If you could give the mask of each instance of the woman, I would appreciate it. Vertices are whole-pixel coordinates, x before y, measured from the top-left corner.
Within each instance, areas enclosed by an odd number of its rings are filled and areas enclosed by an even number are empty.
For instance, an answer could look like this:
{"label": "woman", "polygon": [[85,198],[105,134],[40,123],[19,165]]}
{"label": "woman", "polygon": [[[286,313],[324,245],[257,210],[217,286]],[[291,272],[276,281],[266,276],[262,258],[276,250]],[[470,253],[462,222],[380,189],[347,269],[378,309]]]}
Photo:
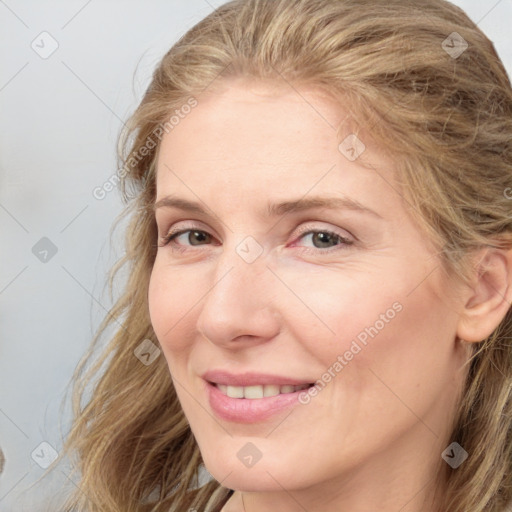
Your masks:
{"label": "woman", "polygon": [[[445,1],[236,0],[221,7],[189,31],[163,58],[124,138],[122,186],[132,217],[123,265],[130,269],[125,291],[101,329],[117,327],[111,343],[93,367],[77,372],[75,422],[65,445],[81,474],[80,490],[70,499],[67,510],[260,512],[265,511],[502,511],[512,498],[511,453],[511,388],[512,210],[507,189],[512,186],[512,89],[506,72],[491,43],[460,9]],[[97,384],[84,407],[79,403],[91,381]],[[202,463],[213,478],[205,482]]]}

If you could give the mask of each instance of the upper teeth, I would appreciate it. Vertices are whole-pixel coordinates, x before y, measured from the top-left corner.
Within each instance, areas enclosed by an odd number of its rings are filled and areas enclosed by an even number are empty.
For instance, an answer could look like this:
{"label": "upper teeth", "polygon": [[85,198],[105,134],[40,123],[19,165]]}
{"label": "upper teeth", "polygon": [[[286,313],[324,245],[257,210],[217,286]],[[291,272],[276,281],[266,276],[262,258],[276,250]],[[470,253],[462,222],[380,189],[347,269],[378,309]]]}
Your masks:
{"label": "upper teeth", "polygon": [[298,386],[288,385],[281,386],[275,385],[257,385],[241,387],[243,386],[232,386],[217,384],[217,388],[226,396],[233,398],[259,399],[265,397],[270,397],[285,393],[292,393],[309,387],[309,384],[297,385]]}

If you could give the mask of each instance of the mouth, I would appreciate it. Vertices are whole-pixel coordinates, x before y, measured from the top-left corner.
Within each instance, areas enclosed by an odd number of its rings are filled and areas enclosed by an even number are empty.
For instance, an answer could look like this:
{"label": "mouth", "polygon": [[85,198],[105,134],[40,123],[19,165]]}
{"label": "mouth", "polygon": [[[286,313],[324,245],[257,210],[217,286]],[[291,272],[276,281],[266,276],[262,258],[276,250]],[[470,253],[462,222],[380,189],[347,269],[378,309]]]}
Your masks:
{"label": "mouth", "polygon": [[221,370],[211,370],[202,375],[206,393],[212,412],[220,418],[230,422],[243,423],[256,423],[265,421],[288,408],[296,406],[301,403],[300,398],[301,394],[314,385],[314,382],[276,375],[249,372],[237,375]]}
{"label": "mouth", "polygon": [[313,386],[314,383],[297,385],[285,385],[269,384],[261,385],[237,386],[221,384],[217,384],[213,382],[208,382],[214,386],[224,395],[231,398],[243,399],[251,399],[251,400],[293,393],[307,389]]}

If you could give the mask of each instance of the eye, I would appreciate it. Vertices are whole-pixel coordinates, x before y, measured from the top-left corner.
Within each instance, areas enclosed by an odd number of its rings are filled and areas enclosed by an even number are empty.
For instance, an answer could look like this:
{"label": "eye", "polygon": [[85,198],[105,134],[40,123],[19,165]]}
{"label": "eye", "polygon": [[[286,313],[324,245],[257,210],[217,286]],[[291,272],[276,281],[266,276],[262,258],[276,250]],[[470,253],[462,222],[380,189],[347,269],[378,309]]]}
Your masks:
{"label": "eye", "polygon": [[[203,230],[188,228],[189,229],[174,230],[167,234],[159,244],[160,248],[171,244],[173,250],[186,251],[187,247],[191,247],[211,244],[218,245],[220,243],[214,243],[215,239],[212,235]],[[306,252],[310,250],[318,250],[314,252],[326,252],[343,248],[353,244],[354,242],[338,233],[328,230],[304,230],[296,240],[304,240],[309,240],[312,246],[303,248]],[[296,246],[298,241],[295,241],[291,246]]]}
{"label": "eye", "polygon": [[332,247],[352,245],[354,242],[346,238],[335,232],[327,230],[309,230],[303,233],[302,233],[298,240],[308,240],[312,243],[314,248],[319,249],[328,249]]}
{"label": "eye", "polygon": [[[203,245],[211,242],[213,238],[210,234],[205,231],[201,230],[193,229],[184,229],[177,231],[172,231],[164,237],[160,245],[161,247],[169,244],[172,242],[176,245],[180,246],[189,244],[193,246]],[[174,242],[178,239],[178,243]]]}

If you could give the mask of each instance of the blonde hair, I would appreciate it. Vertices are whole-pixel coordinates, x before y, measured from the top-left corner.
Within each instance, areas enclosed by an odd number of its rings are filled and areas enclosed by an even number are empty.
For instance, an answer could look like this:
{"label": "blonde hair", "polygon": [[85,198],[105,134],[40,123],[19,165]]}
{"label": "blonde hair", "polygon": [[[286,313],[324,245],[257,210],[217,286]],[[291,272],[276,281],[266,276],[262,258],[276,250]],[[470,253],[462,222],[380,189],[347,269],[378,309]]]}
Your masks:
{"label": "blonde hair", "polygon": [[[68,499],[66,511],[205,511],[224,500],[228,492],[216,481],[197,486],[201,455],[179,403],[163,356],[146,366],[133,353],[146,338],[158,345],[148,314],[147,289],[155,254],[156,230],[152,208],[155,198],[155,162],[162,132],[173,129],[169,116],[213,85],[239,76],[280,81],[291,86],[308,85],[320,87],[341,100],[355,123],[392,156],[411,211],[437,245],[450,273],[466,277],[471,269],[466,256],[481,246],[511,247],[512,204],[504,192],[512,183],[512,92],[509,78],[491,42],[461,9],[444,0],[413,1],[403,0],[235,0],[222,6],[191,29],[163,57],[144,96],[121,139],[123,171],[121,185],[131,219],[126,238],[126,254],[111,272],[110,285],[121,268],[129,269],[125,290],[103,323],[90,349],[74,375],[74,422],[61,456],[69,454],[81,475],[80,489]],[[511,358],[512,318],[510,312],[490,337],[476,346],[450,441],[457,441],[470,455],[459,468],[447,471],[443,509],[452,512],[500,511],[512,497],[512,441]],[[87,369],[99,340],[111,326],[117,329],[104,351]],[[468,45],[460,55],[453,54],[454,39]]]}

